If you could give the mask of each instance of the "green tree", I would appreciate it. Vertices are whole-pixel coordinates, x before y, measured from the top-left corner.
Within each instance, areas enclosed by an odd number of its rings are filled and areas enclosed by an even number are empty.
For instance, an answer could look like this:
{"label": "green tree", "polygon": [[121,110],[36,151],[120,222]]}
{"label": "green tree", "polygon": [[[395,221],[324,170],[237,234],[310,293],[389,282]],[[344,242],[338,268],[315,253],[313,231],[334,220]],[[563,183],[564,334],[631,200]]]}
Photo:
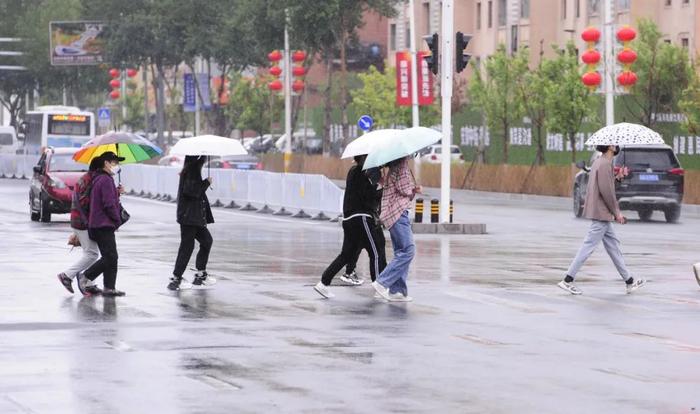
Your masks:
{"label": "green tree", "polygon": [[[405,106],[397,106],[396,101],[396,73],[395,68],[387,68],[385,73],[381,73],[374,66],[370,66],[369,71],[358,75],[363,87],[351,91],[352,101],[352,107],[355,113],[370,114],[373,118],[377,127],[388,128],[399,125],[407,126],[411,124],[411,107]],[[420,117],[422,125],[431,126],[439,123],[439,112],[436,104],[420,107]]]}
{"label": "green tree", "polygon": [[581,81],[581,72],[574,44],[569,42],[564,50],[559,50],[555,47],[556,57],[544,63],[543,69],[549,81],[545,82],[544,94],[546,98],[547,113],[546,128],[550,131],[563,134],[570,143],[572,150],[572,162],[576,162],[576,135],[579,133],[584,120],[595,116],[598,105],[594,95]]}
{"label": "green tree", "polygon": [[546,131],[546,123],[548,106],[545,92],[553,80],[550,61],[543,61],[542,40],[540,43],[540,59],[537,69],[528,71],[518,83],[518,91],[525,112],[531,121],[532,126],[531,131],[536,143],[537,150],[534,164],[539,165],[545,165],[544,139]]}
{"label": "green tree", "polygon": [[665,42],[662,34],[654,22],[648,19],[642,19],[638,21],[639,34],[638,39],[633,42],[633,49],[637,51],[638,57],[632,68],[638,74],[638,81],[631,89],[631,98],[624,100],[630,113],[638,114],[639,122],[651,128],[656,124],[655,114],[675,111],[681,96],[691,83],[693,76],[693,69],[690,63],[687,50],[683,48]]}
{"label": "green tree", "polygon": [[233,86],[231,93],[231,98],[227,107],[226,112],[236,127],[242,130],[253,130],[259,135],[271,132],[271,124],[275,121],[279,119],[283,108],[283,101],[277,92],[268,89],[267,84],[271,79],[267,78],[258,78],[248,79],[237,76],[232,79]]}
{"label": "green tree", "polygon": [[503,138],[503,162],[508,163],[508,151],[510,139],[510,128],[512,124],[523,116],[525,111],[522,102],[518,95],[518,84],[528,70],[528,52],[527,48],[521,48],[514,57],[507,54],[505,46],[501,44],[494,55],[490,56],[484,63],[484,73],[474,64],[474,73],[469,89],[472,102],[485,116],[488,127],[491,131],[500,131]]}
{"label": "green tree", "polygon": [[695,135],[700,135],[700,78],[696,75],[697,71],[693,71],[692,80],[684,91],[679,102],[679,107],[685,116],[686,119],[683,124],[684,129],[689,133]]}

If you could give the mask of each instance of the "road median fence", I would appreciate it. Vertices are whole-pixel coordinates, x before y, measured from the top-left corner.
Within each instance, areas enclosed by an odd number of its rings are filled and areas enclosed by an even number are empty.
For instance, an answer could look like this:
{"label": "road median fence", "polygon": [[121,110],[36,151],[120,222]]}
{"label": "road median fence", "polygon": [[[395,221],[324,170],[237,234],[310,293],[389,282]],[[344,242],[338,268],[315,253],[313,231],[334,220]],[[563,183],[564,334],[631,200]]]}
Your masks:
{"label": "road median fence", "polygon": [[[317,174],[284,173],[256,170],[210,169],[213,183],[207,194],[213,206],[233,208],[283,215],[293,215],[302,218],[310,217],[318,220],[335,219],[342,214],[343,191],[325,176]],[[120,179],[128,194],[164,201],[176,201],[180,168],[139,164],[123,165]],[[0,155],[0,178],[30,179],[34,173],[32,169],[36,162],[36,156],[9,155]]]}

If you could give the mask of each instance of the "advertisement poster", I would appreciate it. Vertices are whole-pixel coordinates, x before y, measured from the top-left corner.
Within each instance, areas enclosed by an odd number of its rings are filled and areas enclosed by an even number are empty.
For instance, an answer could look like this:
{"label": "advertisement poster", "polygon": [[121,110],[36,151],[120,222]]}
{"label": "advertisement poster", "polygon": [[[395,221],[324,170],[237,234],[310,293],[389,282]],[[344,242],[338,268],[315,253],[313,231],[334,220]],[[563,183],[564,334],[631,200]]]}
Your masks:
{"label": "advertisement poster", "polygon": [[419,93],[418,100],[419,105],[430,105],[434,102],[433,87],[433,75],[430,71],[428,64],[424,57],[426,56],[430,56],[430,52],[417,52],[417,60],[418,64],[417,71],[418,72],[417,81]]}
{"label": "advertisement poster", "polygon": [[410,53],[406,52],[397,52],[396,55],[396,94],[397,92],[396,100],[396,104],[400,106],[411,106],[411,79],[410,75],[411,71],[410,66]]}
{"label": "advertisement poster", "polygon": [[104,59],[104,49],[105,43],[103,37],[104,24],[100,22],[80,21],[74,21],[72,22],[50,22],[50,57],[51,65],[58,66],[85,65],[94,65],[102,63]]}

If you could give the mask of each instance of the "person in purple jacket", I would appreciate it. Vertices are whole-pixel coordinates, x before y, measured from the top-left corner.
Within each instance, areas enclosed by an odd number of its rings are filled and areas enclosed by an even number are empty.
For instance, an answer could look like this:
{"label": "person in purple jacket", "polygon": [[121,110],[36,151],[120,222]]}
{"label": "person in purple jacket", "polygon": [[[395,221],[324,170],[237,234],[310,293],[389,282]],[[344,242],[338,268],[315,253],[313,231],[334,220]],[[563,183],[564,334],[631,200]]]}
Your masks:
{"label": "person in purple jacket", "polygon": [[102,257],[87,269],[78,274],[77,282],[80,292],[87,297],[91,294],[86,290],[87,280],[93,281],[101,274],[103,274],[104,288],[102,295],[106,297],[125,296],[124,292],[115,289],[118,264],[118,255],[115,235],[115,231],[121,226],[121,207],[119,197],[119,191],[115,185],[113,176],[118,173],[119,162],[125,160],[112,152],[106,152],[100,156],[100,166],[93,179],[90,200],[90,206],[88,222],[89,237],[96,242]]}

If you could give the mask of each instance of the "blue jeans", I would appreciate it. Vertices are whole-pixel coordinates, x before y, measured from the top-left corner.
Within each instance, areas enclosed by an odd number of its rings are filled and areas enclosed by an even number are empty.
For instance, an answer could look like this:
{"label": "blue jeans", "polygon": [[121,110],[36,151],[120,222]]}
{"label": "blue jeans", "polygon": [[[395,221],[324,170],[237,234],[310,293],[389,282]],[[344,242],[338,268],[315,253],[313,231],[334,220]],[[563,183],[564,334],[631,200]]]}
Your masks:
{"label": "blue jeans", "polygon": [[408,293],[406,281],[410,264],[415,255],[415,248],[411,226],[408,211],[404,211],[398,220],[389,230],[392,242],[394,253],[394,257],[377,279],[379,284],[389,289],[390,293],[400,293],[407,295]]}

